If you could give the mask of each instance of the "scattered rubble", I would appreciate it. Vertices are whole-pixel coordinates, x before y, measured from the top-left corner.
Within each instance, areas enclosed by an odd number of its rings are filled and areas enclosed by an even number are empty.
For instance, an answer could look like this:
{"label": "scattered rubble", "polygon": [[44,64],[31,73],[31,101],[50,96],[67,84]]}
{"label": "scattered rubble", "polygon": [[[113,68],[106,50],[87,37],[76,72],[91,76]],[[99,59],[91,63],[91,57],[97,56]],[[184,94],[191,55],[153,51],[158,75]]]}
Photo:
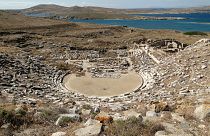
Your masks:
{"label": "scattered rubble", "polygon": [[[45,121],[42,114],[50,116],[52,111],[44,113],[40,110],[43,105],[59,109],[54,118],[44,124],[57,129],[50,130],[50,135],[57,136],[68,135],[68,131],[62,128],[68,127],[72,129],[72,133],[79,136],[97,135],[104,134],[111,124],[120,120],[126,121],[133,116],[142,126],[149,122],[149,128],[154,122],[159,122],[166,130],[155,130],[155,136],[168,135],[181,135],[185,136],[198,135],[209,135],[209,118],[210,114],[209,107],[209,98],[210,89],[209,84],[210,80],[209,73],[210,75],[209,59],[210,61],[209,47],[210,43],[209,39],[203,39],[192,45],[188,45],[172,39],[165,39],[155,40],[143,38],[132,43],[125,43],[125,48],[117,48],[113,49],[109,48],[103,49],[86,48],[78,47],[68,44],[49,42],[49,40],[39,38],[40,35],[35,34],[28,36],[28,33],[2,33],[0,44],[2,48],[6,48],[13,47],[21,50],[12,54],[0,52],[0,101],[2,104],[9,103],[13,103],[14,116],[25,115],[30,115],[40,122]],[[92,78],[111,78],[116,79],[130,71],[134,71],[140,75],[143,79],[143,85],[132,92],[111,97],[88,97],[82,94],[72,92],[63,86],[63,79],[66,75],[75,74],[82,77],[86,74],[90,74]],[[90,33],[76,36],[76,38],[86,38],[89,44],[94,43],[93,37],[99,38],[103,35],[113,36],[115,34],[108,30],[100,32]],[[2,131],[5,131],[11,127],[11,122],[0,123]],[[33,134],[42,130],[36,130],[30,129],[19,134]],[[108,45],[115,43],[103,42],[103,44]],[[26,105],[27,108],[16,105]],[[95,42],[100,43],[101,39]],[[67,67],[62,69],[63,66]]]}

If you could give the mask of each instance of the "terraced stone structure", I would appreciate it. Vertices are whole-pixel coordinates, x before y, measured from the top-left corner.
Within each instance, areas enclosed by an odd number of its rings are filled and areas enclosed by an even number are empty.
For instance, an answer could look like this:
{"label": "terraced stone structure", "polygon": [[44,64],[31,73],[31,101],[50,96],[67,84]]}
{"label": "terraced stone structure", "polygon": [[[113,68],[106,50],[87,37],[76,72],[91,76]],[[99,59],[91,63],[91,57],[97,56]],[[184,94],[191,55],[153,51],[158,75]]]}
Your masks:
{"label": "terraced stone structure", "polygon": [[[136,129],[139,135],[146,135],[147,131],[152,131],[152,135],[193,135],[198,136],[202,135],[209,136],[209,107],[210,57],[210,40],[206,39],[198,40],[203,36],[186,36],[180,32],[157,30],[145,30],[114,26],[106,26],[87,24],[77,24],[77,25],[65,23],[58,26],[45,26],[48,22],[44,26],[19,29],[4,29],[0,33],[0,112],[4,113],[12,109],[10,113],[19,119],[22,117],[25,122],[24,129],[10,130],[10,127],[14,125],[14,121],[7,123],[5,118],[0,118],[0,134],[7,135],[6,132],[10,132],[14,135],[22,136],[25,135],[52,135],[63,134],[61,135],[103,134],[113,136],[108,132],[123,132],[120,130],[127,130],[127,126]],[[158,125],[153,124],[158,122]]]}

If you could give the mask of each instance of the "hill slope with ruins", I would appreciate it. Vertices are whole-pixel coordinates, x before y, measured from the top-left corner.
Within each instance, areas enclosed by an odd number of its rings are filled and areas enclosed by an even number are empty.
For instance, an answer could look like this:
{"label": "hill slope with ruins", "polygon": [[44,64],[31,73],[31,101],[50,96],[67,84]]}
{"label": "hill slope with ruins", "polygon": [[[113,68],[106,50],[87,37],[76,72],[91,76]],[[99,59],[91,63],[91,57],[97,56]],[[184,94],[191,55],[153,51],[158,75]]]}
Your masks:
{"label": "hill slope with ruins", "polygon": [[[208,32],[206,36],[198,35],[191,36],[186,35],[182,32],[166,30],[146,30],[115,26],[75,23],[71,23],[55,20],[32,17],[27,17],[22,15],[1,11],[0,18],[0,102],[0,135],[31,136],[53,135],[82,136],[104,135],[111,136],[121,135],[148,136],[174,135],[191,136],[206,136],[210,135],[209,127],[210,117],[210,61],[210,36]],[[129,87],[125,90],[124,86]]]}

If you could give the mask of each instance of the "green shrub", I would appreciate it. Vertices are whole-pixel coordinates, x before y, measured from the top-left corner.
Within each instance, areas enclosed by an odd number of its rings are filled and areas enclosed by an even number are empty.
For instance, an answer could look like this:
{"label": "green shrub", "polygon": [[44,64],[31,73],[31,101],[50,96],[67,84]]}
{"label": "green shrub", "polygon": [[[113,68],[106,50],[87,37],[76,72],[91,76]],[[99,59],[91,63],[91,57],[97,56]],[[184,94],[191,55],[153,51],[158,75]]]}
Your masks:
{"label": "green shrub", "polygon": [[42,109],[41,112],[41,117],[44,122],[46,121],[49,122],[53,122],[57,120],[55,119],[57,119],[59,115],[57,111],[56,110],[54,111],[50,109]]}
{"label": "green shrub", "polygon": [[59,124],[61,126],[65,126],[69,124],[67,123],[74,122],[72,118],[70,117],[62,117]]}
{"label": "green shrub", "polygon": [[16,110],[10,110],[0,109],[0,125],[2,125],[6,123],[10,123],[14,128],[18,128],[23,125],[29,125],[33,120],[29,114],[26,113],[28,112],[21,110],[19,110],[19,112],[14,111]]}
{"label": "green shrub", "polygon": [[48,109],[43,109],[42,111],[41,109],[42,116],[47,117],[52,115],[52,111]]}
{"label": "green shrub", "polygon": [[150,131],[150,135],[155,135],[156,132],[165,130],[164,126],[160,124],[153,124],[150,128],[149,133]]}
{"label": "green shrub", "polygon": [[207,36],[207,34],[203,32],[196,31],[192,31],[190,32],[186,32],[183,34],[188,35],[196,35]]}
{"label": "green shrub", "polygon": [[2,119],[4,123],[8,123],[12,121],[15,115],[12,111],[7,111],[3,109],[1,109],[0,111],[0,115],[1,121]]}
{"label": "green shrub", "polygon": [[92,109],[92,107],[90,105],[86,104],[81,106],[83,107],[81,108],[88,110]]}
{"label": "green shrub", "polygon": [[22,117],[26,115],[27,113],[28,112],[24,110],[20,108],[20,110],[19,108],[16,112],[16,115],[18,115]]}

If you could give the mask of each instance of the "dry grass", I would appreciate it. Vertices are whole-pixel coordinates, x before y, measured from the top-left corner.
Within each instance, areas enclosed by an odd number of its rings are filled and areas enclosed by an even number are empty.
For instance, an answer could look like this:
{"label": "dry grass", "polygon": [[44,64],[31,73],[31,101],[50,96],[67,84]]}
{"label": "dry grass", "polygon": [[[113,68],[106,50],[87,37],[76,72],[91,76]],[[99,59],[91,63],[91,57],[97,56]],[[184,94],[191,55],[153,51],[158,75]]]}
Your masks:
{"label": "dry grass", "polygon": [[56,65],[59,70],[61,70],[66,71],[71,69],[71,65],[68,64],[63,62],[59,62],[61,63],[57,63]]}
{"label": "dry grass", "polygon": [[2,124],[10,123],[12,128],[15,129],[17,129],[22,126],[26,126],[30,125],[33,121],[33,115],[32,115],[26,111],[22,109],[17,111],[13,110],[6,110],[2,108],[0,110],[0,126],[4,125]]}
{"label": "dry grass", "polygon": [[16,105],[15,105],[11,103],[3,103],[5,104],[1,103],[0,105],[0,109],[8,110],[8,111],[12,110],[16,108]]}
{"label": "dry grass", "polygon": [[0,45],[0,53],[2,53],[13,54],[21,51],[19,48],[10,46],[8,47],[1,47]]}
{"label": "dry grass", "polygon": [[2,30],[8,29],[25,28],[31,28],[35,27],[39,28],[48,26],[57,26],[61,25],[65,26],[65,25],[67,26],[71,24],[66,22],[53,20],[40,18],[28,17],[24,16],[20,14],[15,13],[11,13],[4,11],[0,11],[0,29],[4,29]]}
{"label": "dry grass", "polygon": [[161,124],[155,123],[147,122],[143,124],[139,119],[135,117],[132,117],[124,121],[123,120],[119,120],[115,121],[111,124],[107,127],[109,128],[103,132],[109,136],[152,136],[158,131],[164,130],[164,128]]}

